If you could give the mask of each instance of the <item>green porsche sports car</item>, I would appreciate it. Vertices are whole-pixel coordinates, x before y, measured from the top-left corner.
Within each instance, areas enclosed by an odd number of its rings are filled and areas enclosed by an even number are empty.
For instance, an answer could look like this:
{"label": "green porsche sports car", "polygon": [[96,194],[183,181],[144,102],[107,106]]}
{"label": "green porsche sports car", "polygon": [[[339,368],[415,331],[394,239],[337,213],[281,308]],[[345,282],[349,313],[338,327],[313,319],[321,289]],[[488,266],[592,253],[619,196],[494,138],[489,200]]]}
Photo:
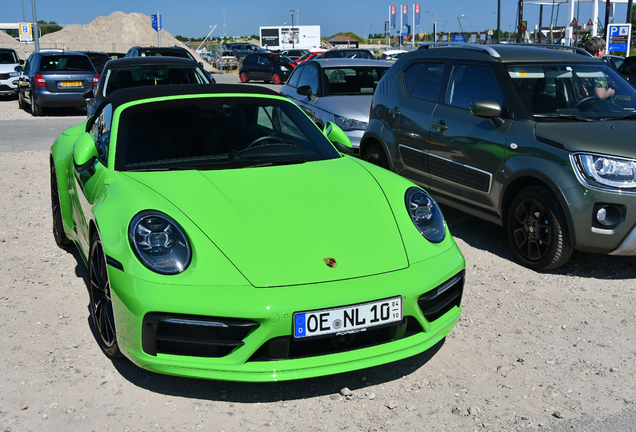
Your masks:
{"label": "green porsche sports car", "polygon": [[421,353],[445,337],[460,317],[466,262],[446,226],[438,205],[425,191],[400,176],[343,153],[351,145],[343,131],[329,122],[322,132],[298,106],[270,90],[253,86],[211,85],[153,86],[118,90],[106,99],[86,123],[65,130],[52,145],[50,154],[53,233],[60,247],[75,243],[89,270],[90,312],[100,346],[108,356],[125,356],[138,366],[158,373],[233,381],[271,381],[297,379],[344,372],[391,362]]}

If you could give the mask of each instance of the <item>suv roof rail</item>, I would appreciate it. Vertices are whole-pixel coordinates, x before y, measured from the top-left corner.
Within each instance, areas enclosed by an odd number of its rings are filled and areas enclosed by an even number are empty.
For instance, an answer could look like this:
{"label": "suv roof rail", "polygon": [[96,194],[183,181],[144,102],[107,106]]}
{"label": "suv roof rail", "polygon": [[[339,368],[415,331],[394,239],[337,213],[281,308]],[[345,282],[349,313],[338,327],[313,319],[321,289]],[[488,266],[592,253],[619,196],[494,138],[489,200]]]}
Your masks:
{"label": "suv roof rail", "polygon": [[559,50],[571,51],[575,53],[589,56],[593,57],[593,55],[586,50],[582,48],[574,46],[563,45],[555,44],[533,43],[524,44],[524,45],[543,48]]}
{"label": "suv roof rail", "polygon": [[450,48],[460,48],[481,51],[486,53],[493,57],[498,58],[501,56],[499,54],[493,47],[476,44],[463,42],[432,42],[430,43],[426,43],[418,47],[418,50],[434,48],[439,48],[443,47]]}

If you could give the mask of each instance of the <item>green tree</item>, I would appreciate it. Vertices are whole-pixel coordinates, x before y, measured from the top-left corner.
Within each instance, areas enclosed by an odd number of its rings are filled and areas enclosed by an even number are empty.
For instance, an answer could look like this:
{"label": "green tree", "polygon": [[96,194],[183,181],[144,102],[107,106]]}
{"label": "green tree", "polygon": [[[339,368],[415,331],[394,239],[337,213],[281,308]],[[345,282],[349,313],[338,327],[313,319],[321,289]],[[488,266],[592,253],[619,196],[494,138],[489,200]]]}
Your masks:
{"label": "green tree", "polygon": [[54,21],[50,21],[47,23],[46,21],[42,20],[38,20],[38,26],[40,29],[40,33],[42,36],[46,34],[52,33],[57,31],[62,30],[63,27],[59,25]]}

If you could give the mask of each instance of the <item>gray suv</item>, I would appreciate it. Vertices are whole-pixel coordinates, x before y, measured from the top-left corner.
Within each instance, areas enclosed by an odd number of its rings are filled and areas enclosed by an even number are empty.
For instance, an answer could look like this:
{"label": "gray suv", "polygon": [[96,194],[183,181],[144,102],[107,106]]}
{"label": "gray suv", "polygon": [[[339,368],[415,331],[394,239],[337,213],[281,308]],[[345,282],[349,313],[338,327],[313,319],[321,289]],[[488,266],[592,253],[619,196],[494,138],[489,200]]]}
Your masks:
{"label": "gray suv", "polygon": [[574,249],[584,252],[636,256],[636,147],[633,140],[636,135],[636,90],[610,66],[574,48],[516,45],[489,45],[433,43],[402,56],[378,84],[374,96],[369,125],[359,145],[362,158],[407,177],[426,188],[439,202],[506,227],[513,253],[523,265],[536,270],[554,269],[566,263]]}

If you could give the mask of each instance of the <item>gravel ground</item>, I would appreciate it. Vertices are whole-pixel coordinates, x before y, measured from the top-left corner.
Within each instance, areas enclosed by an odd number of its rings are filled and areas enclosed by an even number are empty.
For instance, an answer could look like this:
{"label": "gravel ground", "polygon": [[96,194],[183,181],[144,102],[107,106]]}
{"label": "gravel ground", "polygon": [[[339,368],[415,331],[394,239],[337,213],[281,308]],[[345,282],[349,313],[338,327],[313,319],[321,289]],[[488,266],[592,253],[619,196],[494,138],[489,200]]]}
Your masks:
{"label": "gravel ground", "polygon": [[[634,342],[636,283],[636,259],[607,257],[576,253],[565,267],[548,273],[536,273],[520,266],[513,259],[503,229],[445,207],[447,222],[467,260],[467,279],[461,320],[448,337],[428,352],[403,361],[361,371],[301,381],[267,384],[234,383],[178,378],[154,374],[138,368],[125,359],[109,360],[97,347],[88,316],[87,271],[76,251],[58,249],[51,234],[48,158],[48,148],[65,125],[83,122],[84,113],[72,110],[49,112],[37,119],[18,109],[16,100],[0,99],[0,365],[0,423],[3,431],[180,431],[184,430],[331,431],[463,431],[566,430],[582,430],[580,425],[601,423],[607,418],[634,416],[636,363],[636,346]],[[32,131],[48,131],[32,150],[24,150],[10,132],[17,129],[22,137]]]}

